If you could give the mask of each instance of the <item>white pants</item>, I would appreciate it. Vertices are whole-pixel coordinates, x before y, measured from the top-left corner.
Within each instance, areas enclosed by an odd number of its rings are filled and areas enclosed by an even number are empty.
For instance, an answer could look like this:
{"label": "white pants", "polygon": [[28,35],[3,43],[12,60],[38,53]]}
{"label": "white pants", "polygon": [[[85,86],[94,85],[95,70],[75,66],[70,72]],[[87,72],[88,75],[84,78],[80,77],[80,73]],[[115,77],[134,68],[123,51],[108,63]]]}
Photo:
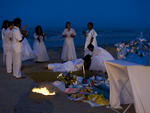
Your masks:
{"label": "white pants", "polygon": [[16,77],[20,77],[21,75],[21,66],[22,62],[21,57],[21,52],[17,52],[13,51],[13,75]]}
{"label": "white pants", "polygon": [[12,71],[12,66],[13,60],[12,62],[13,58],[12,51],[8,51],[7,53],[6,51],[6,67],[7,73],[11,73]]}

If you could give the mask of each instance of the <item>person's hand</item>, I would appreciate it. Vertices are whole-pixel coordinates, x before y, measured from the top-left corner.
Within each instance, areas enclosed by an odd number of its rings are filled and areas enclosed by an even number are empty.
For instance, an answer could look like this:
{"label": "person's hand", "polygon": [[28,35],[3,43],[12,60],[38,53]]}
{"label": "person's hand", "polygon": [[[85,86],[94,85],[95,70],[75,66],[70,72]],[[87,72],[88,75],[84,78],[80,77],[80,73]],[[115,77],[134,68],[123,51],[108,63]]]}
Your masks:
{"label": "person's hand", "polygon": [[47,37],[46,36],[45,32],[44,34],[43,32],[43,38]]}
{"label": "person's hand", "polygon": [[71,34],[71,37],[74,38],[76,36],[73,34]]}
{"label": "person's hand", "polygon": [[23,36],[23,37],[27,37],[28,33],[26,30],[21,30],[21,32]]}
{"label": "person's hand", "polygon": [[82,31],[83,34],[86,38],[86,32],[84,31]]}
{"label": "person's hand", "polygon": [[61,36],[66,38],[67,36],[68,35],[63,35]]}

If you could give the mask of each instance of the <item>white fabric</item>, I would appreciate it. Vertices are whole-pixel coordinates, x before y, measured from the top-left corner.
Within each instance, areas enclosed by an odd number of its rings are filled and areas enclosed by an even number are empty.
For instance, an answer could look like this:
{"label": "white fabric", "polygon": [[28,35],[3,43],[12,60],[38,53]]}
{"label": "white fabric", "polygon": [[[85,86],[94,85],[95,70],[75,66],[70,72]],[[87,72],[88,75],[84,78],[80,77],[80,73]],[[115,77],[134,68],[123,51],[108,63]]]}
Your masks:
{"label": "white fabric", "polygon": [[81,59],[75,59],[77,60],[70,61],[63,63],[58,63],[48,64],[48,68],[49,70],[53,70],[55,72],[69,72],[81,70],[83,66],[84,61]]}
{"label": "white fabric", "polygon": [[17,77],[21,76],[21,66],[22,62],[21,58],[22,46],[22,42],[20,42],[22,39],[22,35],[19,28],[18,27],[14,27],[13,30],[12,46],[13,52],[13,75]]}
{"label": "white fabric", "polygon": [[5,33],[6,29],[3,28],[1,31],[2,41],[3,53],[3,64],[7,63],[5,62],[6,58],[4,57],[6,57],[4,45],[5,45],[5,39],[4,41],[5,37]]}
{"label": "white fabric", "polygon": [[15,52],[17,52],[21,53],[22,51],[22,43],[20,42],[22,39],[22,35],[19,28],[18,27],[14,27],[13,30],[13,34],[12,47]]}
{"label": "white fabric", "polygon": [[75,30],[71,28],[70,30],[66,29],[64,30],[63,35],[66,35],[63,47],[62,52],[61,58],[63,61],[67,61],[74,60],[76,59],[76,55],[75,48],[74,44],[73,37],[70,36],[73,35],[75,36],[76,34]]}
{"label": "white fabric", "polygon": [[104,62],[108,60],[114,60],[113,56],[106,50],[100,47],[95,47],[93,52],[90,52],[87,47],[86,51],[85,49],[85,55],[89,55],[88,54],[92,56],[91,59],[90,71],[91,70],[93,70],[106,72],[106,68]]}
{"label": "white fabric", "polygon": [[93,36],[93,39],[94,37],[92,44],[93,45],[95,46],[93,47],[97,47],[97,39],[96,41],[97,34],[95,30],[93,29],[91,30],[89,32],[89,29],[86,33],[86,37],[85,48],[84,46],[85,50],[90,43]]}
{"label": "white fabric", "polygon": [[129,80],[127,67],[133,66],[137,65],[137,64],[119,60],[114,60],[110,61],[106,61],[105,63],[108,75],[108,78],[110,82],[110,103],[111,107],[116,108],[120,108],[120,104],[129,104],[134,102],[133,100],[133,96],[130,82]]}
{"label": "white fabric", "polygon": [[21,73],[21,66],[22,64],[21,53],[14,51],[13,52],[13,74],[15,77],[19,77],[22,76]]}
{"label": "white fabric", "polygon": [[13,34],[12,30],[11,30],[8,28],[5,33],[5,40],[4,38],[5,42],[4,47],[5,48],[6,60],[6,67],[7,73],[11,73],[12,71],[12,61],[13,57],[12,46],[12,36],[13,36],[12,32]]}
{"label": "white fabric", "polygon": [[[36,56],[36,57],[35,61],[44,62],[44,61],[48,61],[49,59],[48,53],[47,52],[43,39],[44,39],[43,36],[39,36],[35,34],[37,33],[34,33],[34,36],[35,40],[33,45],[33,49],[34,53]],[[39,37],[40,41],[38,39]]]}
{"label": "white fabric", "polygon": [[150,102],[150,85],[149,87],[150,81],[150,65],[149,67],[147,66],[148,67],[144,66],[135,66],[131,67],[128,67],[129,78],[130,78],[132,88],[134,97],[136,112],[137,113],[150,113],[150,106],[149,108]]}
{"label": "white fabric", "polygon": [[4,29],[1,30],[2,40],[3,51],[5,54],[5,35],[6,29],[2,28]]}
{"label": "white fabric", "polygon": [[22,60],[24,61],[29,59],[33,59],[35,56],[33,50],[32,50],[30,45],[29,44],[28,40],[25,38],[24,39],[22,42]]}

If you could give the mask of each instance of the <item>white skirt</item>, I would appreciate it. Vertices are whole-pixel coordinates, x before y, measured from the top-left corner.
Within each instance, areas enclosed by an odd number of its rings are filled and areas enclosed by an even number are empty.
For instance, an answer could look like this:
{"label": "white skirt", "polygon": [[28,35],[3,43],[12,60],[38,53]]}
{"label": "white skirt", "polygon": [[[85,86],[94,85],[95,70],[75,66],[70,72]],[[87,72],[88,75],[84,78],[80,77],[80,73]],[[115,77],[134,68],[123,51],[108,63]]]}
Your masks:
{"label": "white skirt", "polygon": [[34,59],[35,57],[34,53],[29,44],[27,39],[25,37],[24,40],[22,42],[22,59],[23,61],[31,59]]}
{"label": "white skirt", "polygon": [[106,68],[104,62],[108,60],[114,60],[113,56],[107,51],[105,49],[101,48],[102,53],[96,56],[93,56],[91,59],[91,63],[90,70],[94,70],[99,71],[106,72]]}
{"label": "white skirt", "polygon": [[35,40],[33,45],[33,49],[34,53],[36,56],[35,61],[42,62],[48,61],[49,59],[49,58],[45,45],[43,41],[40,41],[40,42],[37,40]]}
{"label": "white skirt", "polygon": [[65,39],[62,52],[61,58],[63,61],[67,61],[74,60],[77,58],[76,55],[74,43],[73,38],[69,37],[71,38],[65,38]]}

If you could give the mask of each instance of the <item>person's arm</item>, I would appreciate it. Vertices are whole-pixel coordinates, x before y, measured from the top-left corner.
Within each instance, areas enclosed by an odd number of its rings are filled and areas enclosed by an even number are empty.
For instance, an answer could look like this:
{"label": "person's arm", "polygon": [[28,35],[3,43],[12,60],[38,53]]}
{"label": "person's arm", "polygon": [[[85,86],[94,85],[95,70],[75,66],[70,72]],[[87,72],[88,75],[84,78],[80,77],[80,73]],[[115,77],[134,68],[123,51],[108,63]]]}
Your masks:
{"label": "person's arm", "polygon": [[13,36],[18,42],[22,42],[24,38],[20,32],[21,31],[18,30],[14,31]]}
{"label": "person's arm", "polygon": [[34,33],[34,38],[38,40],[40,43],[40,36],[36,35],[36,33]]}
{"label": "person's arm", "polygon": [[66,32],[66,30],[64,30],[62,34],[63,35],[61,36],[66,38],[67,37]]}
{"label": "person's arm", "polygon": [[18,42],[22,42],[23,41],[25,37],[22,36],[22,39]]}
{"label": "person's arm", "polygon": [[94,39],[94,37],[92,37],[90,41],[90,44],[92,44]]}

